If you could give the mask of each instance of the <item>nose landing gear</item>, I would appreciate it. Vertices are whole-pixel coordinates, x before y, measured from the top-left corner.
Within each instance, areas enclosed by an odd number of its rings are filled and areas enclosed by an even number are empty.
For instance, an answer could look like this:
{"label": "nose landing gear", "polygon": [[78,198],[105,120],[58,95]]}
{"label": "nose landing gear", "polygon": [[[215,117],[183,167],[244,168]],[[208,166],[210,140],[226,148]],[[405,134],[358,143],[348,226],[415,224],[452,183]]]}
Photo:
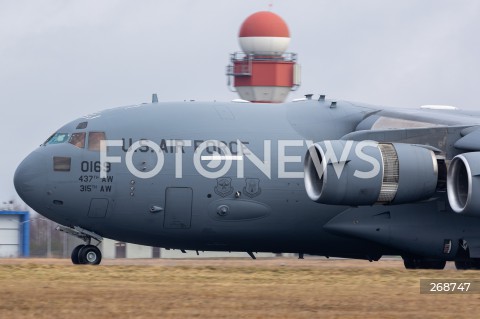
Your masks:
{"label": "nose landing gear", "polygon": [[[56,229],[65,232],[70,235],[74,236],[81,239],[85,242],[85,245],[79,245],[72,250],[71,259],[73,264],[81,264],[96,265],[100,264],[102,257],[101,251],[97,246],[102,242],[103,238],[100,236],[94,233],[76,226],[72,227],[74,228],[59,225]],[[98,242],[97,245],[92,245],[90,241],[94,239]]]}

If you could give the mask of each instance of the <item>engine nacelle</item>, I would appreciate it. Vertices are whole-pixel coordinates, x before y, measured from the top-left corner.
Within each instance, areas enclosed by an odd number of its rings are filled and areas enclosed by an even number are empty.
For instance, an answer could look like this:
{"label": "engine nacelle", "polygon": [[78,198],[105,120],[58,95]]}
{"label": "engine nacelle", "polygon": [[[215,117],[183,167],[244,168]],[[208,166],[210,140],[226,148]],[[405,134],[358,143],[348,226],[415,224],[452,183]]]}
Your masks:
{"label": "engine nacelle", "polygon": [[480,210],[480,152],[473,152],[458,155],[454,157],[450,164],[447,179],[447,189],[449,202],[451,207],[455,212],[459,213],[480,216]]}
{"label": "engine nacelle", "polygon": [[[305,176],[304,180],[307,193],[312,200],[323,204],[357,206],[379,204],[398,204],[428,199],[435,193],[439,179],[439,164],[444,165],[444,161],[438,162],[433,151],[421,146],[408,144],[394,143],[380,143],[372,141],[353,141],[335,140],[316,143],[310,147],[306,155],[304,165]],[[445,171],[443,166],[441,172]]]}

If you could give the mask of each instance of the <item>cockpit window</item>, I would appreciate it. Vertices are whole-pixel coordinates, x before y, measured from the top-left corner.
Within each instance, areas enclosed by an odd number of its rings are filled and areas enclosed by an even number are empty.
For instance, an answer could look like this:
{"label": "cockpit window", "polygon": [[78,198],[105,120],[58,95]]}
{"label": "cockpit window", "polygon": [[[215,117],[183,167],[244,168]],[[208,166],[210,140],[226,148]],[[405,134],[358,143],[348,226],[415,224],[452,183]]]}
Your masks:
{"label": "cockpit window", "polygon": [[82,132],[80,133],[72,133],[69,140],[69,143],[79,148],[84,148],[85,146],[85,139],[86,133]]}
{"label": "cockpit window", "polygon": [[89,122],[83,122],[79,123],[76,127],[76,129],[85,129],[87,127],[88,123]]}
{"label": "cockpit window", "polygon": [[43,144],[45,145],[54,144],[58,144],[66,142],[69,138],[69,134],[67,133],[55,133]]}
{"label": "cockpit window", "polygon": [[102,140],[106,140],[106,137],[104,132],[89,132],[89,136],[88,138],[89,140],[88,145],[88,149],[94,151],[99,151],[100,149],[100,141]]}

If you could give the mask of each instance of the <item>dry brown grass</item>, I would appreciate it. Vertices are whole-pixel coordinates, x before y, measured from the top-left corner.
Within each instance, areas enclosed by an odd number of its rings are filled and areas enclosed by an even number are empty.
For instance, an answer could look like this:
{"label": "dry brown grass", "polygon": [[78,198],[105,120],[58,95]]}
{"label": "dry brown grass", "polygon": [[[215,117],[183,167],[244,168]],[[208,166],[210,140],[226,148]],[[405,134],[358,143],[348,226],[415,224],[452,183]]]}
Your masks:
{"label": "dry brown grass", "polygon": [[394,318],[398,317],[421,318],[475,318],[480,307],[480,294],[460,295],[427,295],[419,293],[419,278],[473,279],[479,278],[479,272],[450,270],[438,271],[405,271],[400,261],[383,261],[376,263],[357,261],[312,259],[301,261],[293,259],[243,260],[206,260],[106,261],[104,266],[72,266],[65,260],[0,260],[0,318],[208,318],[366,318]]}

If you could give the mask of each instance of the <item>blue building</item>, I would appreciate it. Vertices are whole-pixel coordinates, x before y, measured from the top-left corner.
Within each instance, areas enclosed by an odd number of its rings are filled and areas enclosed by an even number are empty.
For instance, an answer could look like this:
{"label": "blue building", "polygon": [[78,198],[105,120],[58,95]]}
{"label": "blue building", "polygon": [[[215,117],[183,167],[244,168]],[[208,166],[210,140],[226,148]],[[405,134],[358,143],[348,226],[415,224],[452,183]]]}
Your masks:
{"label": "blue building", "polygon": [[30,216],[28,211],[18,211],[0,210],[0,258],[29,257],[30,253],[29,246],[30,248],[30,224],[29,222]]}

